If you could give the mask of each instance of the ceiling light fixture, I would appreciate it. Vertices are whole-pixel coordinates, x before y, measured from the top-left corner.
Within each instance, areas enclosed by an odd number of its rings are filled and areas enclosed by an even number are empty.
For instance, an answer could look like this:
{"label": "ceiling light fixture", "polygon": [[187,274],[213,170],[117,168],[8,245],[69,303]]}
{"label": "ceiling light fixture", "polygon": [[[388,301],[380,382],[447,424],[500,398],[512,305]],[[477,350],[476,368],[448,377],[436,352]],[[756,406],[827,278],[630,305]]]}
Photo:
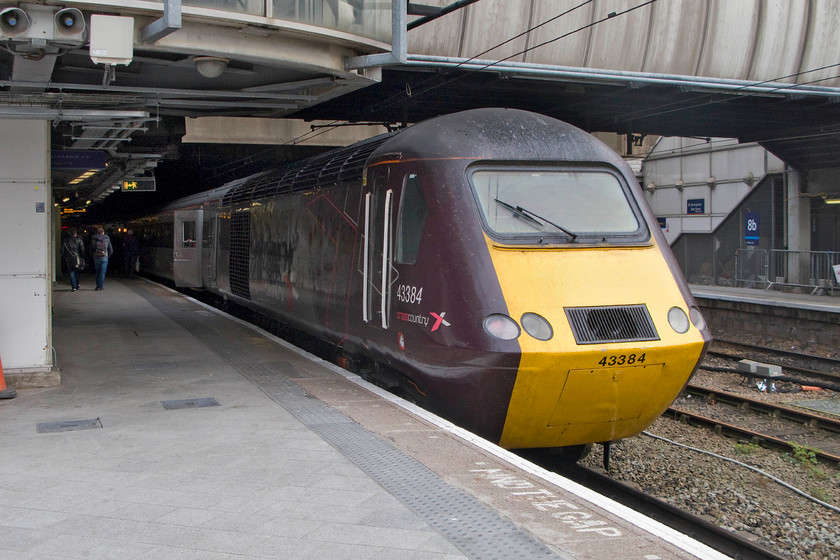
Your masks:
{"label": "ceiling light fixture", "polygon": [[197,71],[203,76],[209,78],[216,78],[222,75],[225,71],[229,62],[229,59],[221,57],[211,56],[198,56],[193,59],[193,61]]}

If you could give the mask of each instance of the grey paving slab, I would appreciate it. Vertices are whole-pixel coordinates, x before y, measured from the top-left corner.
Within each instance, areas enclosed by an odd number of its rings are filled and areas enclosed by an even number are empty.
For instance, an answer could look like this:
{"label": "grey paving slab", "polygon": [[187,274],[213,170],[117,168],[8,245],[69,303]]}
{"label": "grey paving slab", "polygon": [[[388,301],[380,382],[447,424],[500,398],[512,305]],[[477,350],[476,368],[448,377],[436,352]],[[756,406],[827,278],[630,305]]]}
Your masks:
{"label": "grey paving slab", "polygon": [[[351,446],[375,444],[374,454],[399,453],[328,405],[309,406],[313,400],[288,380],[316,375],[300,356],[259,338],[254,332],[143,280],[122,283],[109,278],[104,292],[93,292],[89,285],[74,293],[58,288],[55,294],[54,344],[63,384],[51,390],[20,390],[18,398],[0,403],[0,560],[151,559],[350,558],[449,560],[483,556],[465,552],[429,518],[408,506],[337,446],[336,433],[351,430]],[[102,428],[38,434],[38,423],[99,418]],[[166,411],[160,401],[213,398],[220,406]],[[459,491],[426,472],[429,482],[457,496]],[[540,543],[532,541],[542,557],[557,557]],[[243,355],[241,340],[254,342]]]}

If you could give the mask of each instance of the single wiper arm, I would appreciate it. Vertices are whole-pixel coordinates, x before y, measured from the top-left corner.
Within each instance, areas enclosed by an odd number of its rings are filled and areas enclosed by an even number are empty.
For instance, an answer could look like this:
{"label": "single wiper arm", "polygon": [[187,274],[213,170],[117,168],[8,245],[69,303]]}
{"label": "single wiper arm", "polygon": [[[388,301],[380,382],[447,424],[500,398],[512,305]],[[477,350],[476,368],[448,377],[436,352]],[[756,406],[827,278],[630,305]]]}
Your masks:
{"label": "single wiper arm", "polygon": [[529,221],[541,228],[545,225],[533,217],[529,215],[522,209],[509,204],[497,198],[493,199],[498,203],[504,207],[508,209],[516,215]]}
{"label": "single wiper arm", "polygon": [[516,206],[516,210],[522,213],[539,219],[547,223],[561,231],[566,234],[570,237],[572,242],[574,242],[578,235],[575,233],[535,213],[523,208],[519,206]]}

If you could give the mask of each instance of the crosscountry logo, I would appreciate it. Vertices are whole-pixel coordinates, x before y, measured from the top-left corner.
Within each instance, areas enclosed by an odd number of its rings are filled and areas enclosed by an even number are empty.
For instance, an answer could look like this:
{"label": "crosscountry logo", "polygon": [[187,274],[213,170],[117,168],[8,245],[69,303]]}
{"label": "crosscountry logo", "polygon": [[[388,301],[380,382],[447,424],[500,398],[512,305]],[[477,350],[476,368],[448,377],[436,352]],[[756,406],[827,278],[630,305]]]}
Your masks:
{"label": "crosscountry logo", "polygon": [[441,325],[449,327],[450,323],[444,319],[445,315],[445,312],[443,312],[439,315],[433,312],[429,314],[434,318],[435,318],[435,322],[431,329],[432,332],[436,331]]}

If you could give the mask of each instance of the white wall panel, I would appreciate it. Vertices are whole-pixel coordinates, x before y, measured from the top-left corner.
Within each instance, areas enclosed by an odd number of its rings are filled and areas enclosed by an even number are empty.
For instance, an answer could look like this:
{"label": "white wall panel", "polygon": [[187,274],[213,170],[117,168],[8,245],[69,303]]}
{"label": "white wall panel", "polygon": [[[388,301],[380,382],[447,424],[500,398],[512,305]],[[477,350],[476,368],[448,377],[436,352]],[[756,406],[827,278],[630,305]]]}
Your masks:
{"label": "white wall panel", "polygon": [[657,73],[685,75],[694,75],[698,66],[707,24],[709,4],[709,0],[696,0],[690,3],[676,2],[658,2],[654,4],[648,46],[643,71]]}
{"label": "white wall panel", "polygon": [[22,369],[45,370],[51,363],[51,337],[47,313],[51,296],[49,292],[48,283],[44,276],[28,276],[0,274],[0,306],[9,312],[0,315],[0,355],[4,370]]}
{"label": "white wall panel", "polygon": [[[581,67],[585,66],[591,30],[580,30],[592,22],[594,5],[590,4],[568,13],[578,2],[565,1],[551,2],[533,0],[534,7],[532,21],[534,25],[554,20],[534,30],[530,35],[529,46],[540,44],[562,37],[528,53],[526,58],[527,62],[561,66]],[[559,18],[552,19],[561,14],[566,14]]]}
{"label": "white wall panel", "polygon": [[[633,71],[641,71],[643,64],[650,28],[651,10],[641,9],[612,18],[593,27],[592,40],[586,65],[587,67]],[[626,0],[596,0],[596,8],[595,19],[600,19],[611,13],[623,12],[638,3]]]}
{"label": "white wall panel", "polygon": [[826,66],[830,67],[817,71],[804,74],[797,79],[799,83],[812,82],[816,85],[831,87],[840,87],[840,81],[837,66],[840,49],[840,34],[838,30],[840,26],[840,3],[835,0],[811,0],[811,15],[808,27],[808,40],[800,71],[812,70]]}
{"label": "white wall panel", "polygon": [[[465,23],[465,35],[460,56],[469,58],[474,57],[485,59],[507,59],[514,62],[524,62],[524,55],[517,54],[525,50],[527,39],[524,35],[496,48],[501,43],[527,30],[530,26],[531,2],[522,0],[512,2],[508,0],[483,0],[467,9]],[[493,49],[486,53],[487,49]]]}
{"label": "white wall panel", "polygon": [[[641,3],[635,0],[597,0],[572,11],[580,2],[576,0],[483,0],[464,9],[456,11],[409,32],[409,53],[469,58],[530,28],[536,28],[525,38],[519,38],[499,49],[481,56],[488,59],[502,59],[523,49],[562,37],[526,54],[524,62],[561,66],[761,81],[772,81],[806,70],[835,64],[840,47],[840,3],[836,0],[673,0],[655,3],[627,13],[622,13]],[[784,80],[802,83],[824,78],[817,85],[839,87],[840,83],[835,67]],[[427,4],[438,6],[448,5],[452,0],[427,0]],[[619,15],[602,21],[612,11]],[[562,15],[544,26],[536,26]]]}
{"label": "white wall panel", "polygon": [[697,75],[739,79],[745,79],[750,69],[757,26],[760,0],[712,0],[710,11],[710,20],[705,39],[703,54]]}
{"label": "white wall panel", "polygon": [[[408,52],[433,56],[443,56],[454,57],[461,56],[460,50],[464,19],[467,10],[462,9],[446,15],[423,25],[416,29],[408,32]],[[443,7],[449,4],[449,0],[424,0],[421,4]]]}
{"label": "white wall panel", "polygon": [[0,182],[13,182],[19,180],[31,181],[45,183],[47,175],[46,156],[44,150],[32,148],[33,146],[44,147],[43,138],[44,130],[43,126],[33,127],[33,121],[19,120],[1,120],[0,125],[0,176]]}
{"label": "white wall panel", "polygon": [[808,11],[803,9],[802,2],[793,2],[789,0],[764,0],[761,4],[760,20],[756,40],[756,50],[749,78],[756,80],[766,80],[769,75],[785,82],[796,82],[794,75],[798,72],[807,35]]}
{"label": "white wall panel", "polygon": [[48,121],[14,120],[0,120],[0,240],[0,302],[0,355],[4,368],[43,371],[50,369],[52,363],[50,310],[52,297],[49,235],[51,220],[51,201],[48,160],[50,127]]}

